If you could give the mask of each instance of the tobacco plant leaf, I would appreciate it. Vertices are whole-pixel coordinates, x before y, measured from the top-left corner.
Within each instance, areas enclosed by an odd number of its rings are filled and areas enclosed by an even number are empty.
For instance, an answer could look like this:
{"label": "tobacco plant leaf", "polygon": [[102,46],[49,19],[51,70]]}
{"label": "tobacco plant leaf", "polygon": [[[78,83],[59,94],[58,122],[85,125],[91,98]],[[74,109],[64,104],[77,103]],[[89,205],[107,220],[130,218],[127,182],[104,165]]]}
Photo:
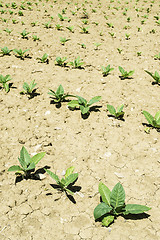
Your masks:
{"label": "tobacco plant leaf", "polygon": [[70,175],[66,178],[65,179],[65,187],[66,187],[70,184],[74,182],[78,177],[78,173],[75,173]]}
{"label": "tobacco plant leaf", "polygon": [[19,158],[20,161],[25,163],[26,165],[30,164],[31,157],[30,156],[28,152],[24,146],[23,146],[20,152],[20,160]]}
{"label": "tobacco plant leaf", "polygon": [[114,220],[114,216],[113,215],[109,215],[105,217],[104,217],[102,221],[102,225],[108,227]]}
{"label": "tobacco plant leaf", "polygon": [[68,104],[68,105],[70,108],[74,108],[79,107],[79,105],[78,100],[71,100]]}
{"label": "tobacco plant leaf", "polygon": [[117,108],[117,112],[122,112],[124,105],[123,103],[122,105],[121,105]]}
{"label": "tobacco plant leaf", "polygon": [[102,202],[103,203],[101,203],[98,205],[97,206],[94,210],[94,216],[95,220],[110,212],[111,212],[112,208],[113,207],[108,206],[107,204]]}
{"label": "tobacco plant leaf", "polygon": [[97,102],[100,101],[101,97],[102,96],[96,96],[94,97],[89,101],[87,105],[89,106],[92,105],[92,104]]}
{"label": "tobacco plant leaf", "polygon": [[60,181],[58,176],[49,170],[47,169],[44,170],[55,180],[58,185],[59,185]]}
{"label": "tobacco plant leaf", "polygon": [[160,118],[160,109],[155,115],[155,119],[158,124],[159,124]]}
{"label": "tobacco plant leaf", "polygon": [[111,193],[110,197],[110,201],[111,207],[112,205],[115,209],[123,206],[125,202],[125,192],[123,186],[119,183],[117,183],[114,187]]}
{"label": "tobacco plant leaf", "polygon": [[83,114],[85,114],[89,112],[89,107],[85,107],[82,105],[79,106],[82,113]]}
{"label": "tobacco plant leaf", "polygon": [[124,213],[125,215],[130,214],[141,214],[151,209],[151,208],[148,207],[144,205],[134,204],[127,204],[125,207],[125,212]]}
{"label": "tobacco plant leaf", "polygon": [[66,170],[65,177],[66,178],[73,173],[74,169],[74,167],[72,166],[70,167]]}
{"label": "tobacco plant leaf", "polygon": [[116,111],[114,107],[111,105],[107,104],[107,108],[110,113],[115,116],[116,115]]}
{"label": "tobacco plant leaf", "polygon": [[45,153],[46,152],[43,152],[39,153],[35,155],[31,158],[30,162],[35,164],[35,165],[44,157]]}
{"label": "tobacco plant leaf", "polygon": [[7,170],[10,171],[23,171],[23,169],[18,165],[14,165],[12,166]]}
{"label": "tobacco plant leaf", "polygon": [[110,196],[111,192],[107,186],[101,182],[99,184],[99,192],[102,198],[102,201],[110,206]]}
{"label": "tobacco plant leaf", "polygon": [[154,118],[149,112],[145,111],[141,112],[143,113],[148,122],[148,123],[152,125]]}

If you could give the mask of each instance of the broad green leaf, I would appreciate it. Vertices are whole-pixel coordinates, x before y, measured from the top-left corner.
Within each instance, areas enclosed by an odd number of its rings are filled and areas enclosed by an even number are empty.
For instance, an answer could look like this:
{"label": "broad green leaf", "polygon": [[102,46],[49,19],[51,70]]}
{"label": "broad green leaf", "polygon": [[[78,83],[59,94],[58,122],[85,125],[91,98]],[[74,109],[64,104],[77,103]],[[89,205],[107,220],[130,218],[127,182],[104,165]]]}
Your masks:
{"label": "broad green leaf", "polygon": [[160,84],[160,76],[157,71],[155,71],[154,78],[158,84],[159,82]]}
{"label": "broad green leaf", "polygon": [[31,158],[30,162],[35,164],[35,165],[44,157],[45,153],[46,152],[43,152],[39,153],[35,155]]}
{"label": "broad green leaf", "polygon": [[63,96],[64,92],[64,90],[61,84],[60,84],[56,92],[56,95],[59,97]]}
{"label": "broad green leaf", "polygon": [[125,214],[124,212],[125,215],[130,214],[141,214],[151,209],[151,208],[148,207],[144,205],[132,204],[127,204],[125,207]]}
{"label": "broad green leaf", "polygon": [[87,114],[88,113],[90,108],[88,107],[86,107],[82,105],[80,105],[80,109],[82,113],[83,114]]}
{"label": "broad green leaf", "polygon": [[44,169],[56,182],[58,185],[60,182],[60,181],[57,175],[52,172],[49,170],[48,169]]}
{"label": "broad green leaf", "polygon": [[75,181],[78,177],[78,173],[75,173],[70,175],[66,178],[65,179],[65,187],[66,187],[70,184],[75,182]]}
{"label": "broad green leaf", "polygon": [[26,92],[30,92],[30,88],[28,84],[29,83],[24,82],[23,87],[23,88]]}
{"label": "broad green leaf", "polygon": [[70,190],[66,188],[65,191],[66,189],[67,193],[71,194],[69,195],[74,195],[74,193]]}
{"label": "broad green leaf", "polygon": [[5,83],[4,86],[6,92],[8,93],[10,89],[9,86],[9,84]]}
{"label": "broad green leaf", "polygon": [[152,115],[146,111],[142,111],[142,112],[147,120],[149,124],[153,125],[152,124],[154,119]]}
{"label": "broad green leaf", "polygon": [[117,183],[114,187],[111,193],[110,198],[110,203],[115,209],[124,205],[125,201],[125,192],[123,186],[119,183]]}
{"label": "broad green leaf", "polygon": [[122,112],[124,105],[123,103],[122,105],[118,106],[117,111],[118,112]]}
{"label": "broad green leaf", "polygon": [[160,110],[155,114],[155,119],[157,123],[160,119]]}
{"label": "broad green leaf", "polygon": [[101,182],[99,184],[99,192],[102,198],[102,201],[110,206],[110,196],[111,192],[107,186]]}
{"label": "broad green leaf", "polygon": [[102,225],[108,227],[114,220],[114,216],[113,215],[109,215],[105,217],[104,217],[102,221]]}
{"label": "broad green leaf", "polygon": [[119,70],[123,76],[125,74],[125,70],[120,66],[119,65]]}
{"label": "broad green leaf", "polygon": [[96,96],[94,97],[88,102],[87,106],[89,106],[99,101],[100,101],[101,97],[102,96]]}
{"label": "broad green leaf", "polygon": [[108,206],[107,204],[102,202],[103,203],[101,203],[98,205],[97,206],[94,210],[94,216],[95,220],[110,212],[111,212],[112,208],[113,207]]}
{"label": "broad green leaf", "polygon": [[50,92],[47,93],[54,96],[56,95],[55,91],[54,91],[50,89],[49,88]]}
{"label": "broad green leaf", "polygon": [[71,100],[68,104],[68,105],[70,108],[74,108],[79,107],[79,105],[78,100]]}
{"label": "broad green leaf", "polygon": [[23,170],[20,166],[16,165],[11,166],[8,170],[9,171],[23,171]]}
{"label": "broad green leaf", "polygon": [[66,178],[73,173],[74,169],[74,166],[69,167],[66,171],[65,176],[65,178]]}
{"label": "broad green leaf", "polygon": [[87,103],[87,100],[80,96],[76,96],[78,99],[79,104],[84,105],[84,107]]}
{"label": "broad green leaf", "polygon": [[30,170],[35,169],[35,164],[33,162],[24,170],[28,170],[26,171]]}
{"label": "broad green leaf", "polygon": [[25,162],[27,166],[30,162],[31,158],[28,152],[24,146],[23,146],[20,152],[20,157],[21,161]]}
{"label": "broad green leaf", "polygon": [[134,71],[134,70],[130,71],[129,70],[128,76],[129,76],[133,75]]}
{"label": "broad green leaf", "polygon": [[116,115],[116,111],[114,107],[111,105],[107,104],[107,108],[108,110],[111,114],[112,115],[116,116],[114,115]]}

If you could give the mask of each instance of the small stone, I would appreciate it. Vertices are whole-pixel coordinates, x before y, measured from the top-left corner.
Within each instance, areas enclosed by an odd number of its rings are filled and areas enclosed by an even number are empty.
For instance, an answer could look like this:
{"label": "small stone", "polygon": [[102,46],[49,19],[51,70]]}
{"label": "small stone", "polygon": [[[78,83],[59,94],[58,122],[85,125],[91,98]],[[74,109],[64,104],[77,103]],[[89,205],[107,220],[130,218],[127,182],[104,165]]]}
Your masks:
{"label": "small stone", "polygon": [[45,112],[45,116],[50,114],[52,112],[48,110],[48,111]]}

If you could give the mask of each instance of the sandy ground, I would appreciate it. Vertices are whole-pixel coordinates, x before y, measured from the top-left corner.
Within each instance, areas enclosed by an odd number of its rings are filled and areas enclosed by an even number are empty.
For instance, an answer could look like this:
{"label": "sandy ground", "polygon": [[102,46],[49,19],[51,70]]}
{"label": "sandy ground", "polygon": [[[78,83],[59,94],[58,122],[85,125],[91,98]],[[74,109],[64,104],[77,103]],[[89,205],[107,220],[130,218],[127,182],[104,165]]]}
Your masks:
{"label": "sandy ground", "polygon": [[[5,75],[9,74],[12,78],[11,83],[13,83],[9,93],[5,93],[4,89],[0,89],[0,153],[1,157],[0,166],[0,201],[1,205],[0,224],[0,240],[36,240],[41,239],[90,240],[113,240],[117,239],[122,240],[128,239],[133,240],[155,240],[160,238],[159,216],[160,194],[160,150],[159,146],[160,134],[156,129],[150,129],[149,135],[144,131],[146,120],[142,113],[143,109],[154,115],[159,109],[160,86],[152,83],[152,78],[144,71],[145,69],[152,72],[159,71],[159,60],[154,60],[154,55],[159,53],[160,48],[159,41],[160,37],[159,26],[154,16],[158,16],[159,8],[159,1],[119,1],[79,1],[34,1],[30,1],[31,5],[24,1],[25,10],[20,9],[21,1],[15,1],[18,7],[14,10],[8,1],[2,1],[0,16],[0,48],[6,46],[10,49],[28,49],[29,56],[23,60],[17,58],[13,52],[8,56],[1,56],[0,61],[0,74]],[[79,173],[79,177],[75,185],[81,187],[80,191],[74,194],[75,203],[69,200],[64,193],[60,193],[50,185],[55,183],[46,173],[43,180],[36,180],[30,179],[19,182],[15,185],[15,174],[7,171],[9,167],[18,163],[18,156],[23,145],[31,155],[42,151],[46,152],[45,157],[38,163],[36,170],[48,166],[50,170],[61,176],[66,168],[75,166],[75,171]],[[126,193],[126,202],[146,205],[152,208],[148,213],[148,217],[128,219],[119,216],[109,228],[103,227],[99,222],[95,222],[93,214],[94,209],[100,201],[100,196],[98,192],[98,185],[100,181],[104,182],[111,190],[117,182],[122,183]],[[92,111],[87,119],[83,119],[79,110],[75,111],[69,110],[65,101],[59,109],[52,103],[48,93],[49,89],[56,90],[61,83],[67,93],[76,94],[89,100],[93,97],[98,95],[102,96],[102,100],[97,104],[97,111]],[[63,67],[55,65],[55,60],[57,56],[66,57],[69,63],[79,56],[85,63],[83,69],[75,69],[71,66]],[[116,107],[124,103],[124,121],[118,120],[108,116],[107,104],[111,104]],[[26,95],[20,95],[24,81],[29,83],[35,79],[38,95],[31,99]],[[127,71],[136,70],[131,79],[120,80],[118,66],[122,66]],[[84,8],[88,14],[88,34],[81,33]],[[101,67],[110,64],[114,69],[108,77],[103,77]],[[49,54],[49,63],[39,63],[36,57],[41,57],[45,53]],[[22,39],[20,33],[25,29],[29,32],[28,39]],[[68,18],[61,22],[57,16],[64,9],[66,13],[62,15]],[[60,42],[60,36],[69,39],[63,46]],[[65,28],[69,26],[74,26],[74,34]],[[59,31],[54,27],[58,23],[64,27]],[[41,41],[33,41],[32,35],[37,35]],[[10,35],[3,30],[7,28],[13,30]],[[47,29],[44,24],[50,21],[51,27]],[[126,33],[131,35],[128,41],[125,36]],[[32,27],[30,24],[37,21],[36,26]],[[23,12],[23,16],[18,15],[19,10]],[[101,43],[97,50],[95,43]],[[123,49],[120,54],[116,48]],[[81,44],[85,44],[87,48],[82,48]],[[12,19],[18,20],[14,25]],[[141,56],[137,56],[137,52],[141,52]],[[112,28],[106,23],[113,24]],[[114,33],[113,38],[109,33]],[[13,11],[11,15],[8,10]],[[9,4],[8,9],[5,4]]]}

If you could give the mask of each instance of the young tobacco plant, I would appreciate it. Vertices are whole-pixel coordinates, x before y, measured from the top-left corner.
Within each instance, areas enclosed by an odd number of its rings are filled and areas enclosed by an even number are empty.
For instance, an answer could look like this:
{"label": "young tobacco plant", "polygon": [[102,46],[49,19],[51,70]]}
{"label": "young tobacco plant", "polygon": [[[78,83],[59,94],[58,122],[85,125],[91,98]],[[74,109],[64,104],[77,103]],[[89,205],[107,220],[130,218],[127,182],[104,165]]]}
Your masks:
{"label": "young tobacco plant", "polygon": [[28,38],[28,34],[31,32],[26,32],[25,28],[21,33],[20,33],[23,39],[26,38]]}
{"label": "young tobacco plant", "polygon": [[5,75],[7,76],[0,75],[0,82],[2,85],[4,89],[7,93],[9,92],[10,88],[9,84],[7,82],[11,80],[11,79],[10,75]]}
{"label": "young tobacco plant", "polygon": [[37,154],[32,157],[31,158],[28,152],[24,146],[23,146],[20,152],[20,157],[18,157],[19,162],[21,166],[17,165],[14,165],[9,168],[8,171],[16,171],[16,174],[21,175],[24,177],[29,177],[31,172],[32,170],[33,172],[35,168],[39,161],[44,157],[45,153],[46,152],[42,152]]}
{"label": "young tobacco plant", "polygon": [[13,52],[17,55],[15,56],[22,58],[20,59],[24,59],[25,55],[24,54],[28,51],[30,50],[28,49],[27,49],[23,51],[21,49],[17,50],[19,49],[13,49]]}
{"label": "young tobacco plant", "polygon": [[68,59],[66,57],[60,58],[62,57],[57,57],[56,60],[56,65],[62,66],[66,66],[67,62],[64,62]]}
{"label": "young tobacco plant", "polygon": [[144,71],[149,74],[156,82],[158,84],[160,84],[160,76],[156,70],[154,74],[153,74],[150,72],[146,70]]}
{"label": "young tobacco plant", "polygon": [[37,60],[40,60],[41,63],[46,63],[44,62],[48,63],[50,61],[46,58],[48,58],[48,54],[46,53],[41,57],[43,58],[39,58],[38,56]]}
{"label": "young tobacco plant", "polygon": [[1,48],[1,50],[0,54],[2,54],[2,56],[6,55],[10,55],[10,52],[14,50],[7,49],[9,48],[7,47],[3,47],[5,48]]}
{"label": "young tobacco plant", "polygon": [[128,72],[124,70],[121,66],[119,66],[119,70],[122,76],[121,75],[121,79],[125,79],[128,78],[133,75],[134,71],[135,70],[132,70]]}
{"label": "young tobacco plant", "polygon": [[160,60],[160,52],[158,55],[157,53],[154,57],[155,60]]}
{"label": "young tobacco plant", "polygon": [[79,56],[74,60],[75,61],[68,63],[71,65],[75,68],[82,68],[82,66],[84,63],[85,62],[81,62],[81,60]]}
{"label": "young tobacco plant", "polygon": [[69,97],[76,97],[74,95],[64,94],[64,89],[61,84],[60,84],[56,91],[54,91],[50,89],[49,90],[51,91],[47,93],[50,94],[53,99],[55,103],[59,103],[65,101],[66,98]]}
{"label": "young tobacco plant", "polygon": [[24,91],[20,92],[20,94],[27,94],[31,97],[32,97],[34,92],[35,92],[36,89],[34,89],[37,84],[37,82],[36,84],[34,79],[30,84],[29,84],[25,82],[24,81],[23,87]]}
{"label": "young tobacco plant", "polygon": [[78,173],[73,173],[74,169],[73,165],[72,167],[70,167],[66,170],[65,177],[60,180],[58,176],[52,172],[50,170],[46,169],[45,170],[56,182],[59,186],[59,188],[62,190],[60,191],[64,191],[69,194],[71,195],[75,194],[68,188],[70,186],[68,185],[73,185],[75,181],[76,181],[78,177]]}
{"label": "young tobacco plant", "polygon": [[88,103],[87,100],[79,96],[75,96],[77,97],[77,100],[73,100],[68,103],[69,108],[74,109],[77,107],[79,107],[83,116],[84,115],[86,114],[89,115],[91,106],[93,104],[100,101],[101,97],[102,96],[96,96],[92,98]]}
{"label": "young tobacco plant", "polygon": [[64,37],[65,38],[61,37],[60,36],[60,41],[63,46],[67,41],[69,41],[71,39],[67,39]]}
{"label": "young tobacco plant", "polygon": [[94,216],[95,220],[97,220],[101,221],[102,225],[107,227],[120,215],[125,217],[125,216],[130,214],[132,215],[145,213],[147,211],[152,209],[144,205],[134,204],[125,204],[125,192],[123,186],[119,183],[117,183],[114,187],[112,191],[110,191],[108,187],[100,181],[99,186],[99,192],[101,196],[102,201],[94,210]]}
{"label": "young tobacco plant", "polygon": [[66,17],[65,17],[62,15],[58,13],[58,16],[60,21],[63,21],[68,18]]}
{"label": "young tobacco plant", "polygon": [[106,66],[108,67],[101,66],[103,76],[105,77],[106,76],[113,70],[114,70],[114,68],[110,68],[110,65]]}
{"label": "young tobacco plant", "polygon": [[154,118],[149,112],[145,111],[142,111],[142,112],[150,125],[155,128],[159,128],[160,130],[160,110],[155,114]]}
{"label": "young tobacco plant", "polygon": [[116,112],[116,108],[115,110],[114,106],[107,104],[107,109],[110,113],[112,115],[116,118],[119,119],[117,118],[122,119],[124,115],[123,109],[124,105],[123,104],[119,106],[118,107]]}

